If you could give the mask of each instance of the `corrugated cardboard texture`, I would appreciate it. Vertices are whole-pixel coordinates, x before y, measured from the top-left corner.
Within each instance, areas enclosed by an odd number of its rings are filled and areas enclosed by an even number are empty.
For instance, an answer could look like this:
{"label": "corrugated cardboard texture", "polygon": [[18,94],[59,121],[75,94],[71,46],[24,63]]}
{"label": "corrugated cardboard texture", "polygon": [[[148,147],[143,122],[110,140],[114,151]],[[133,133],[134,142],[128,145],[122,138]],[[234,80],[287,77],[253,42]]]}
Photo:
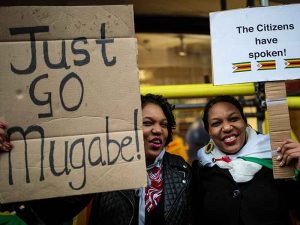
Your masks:
{"label": "corrugated cardboard texture", "polygon": [[[0,202],[11,202],[123,189],[138,188],[146,185],[146,173],[141,126],[141,109],[137,63],[137,44],[133,34],[132,6],[95,6],[93,7],[15,7],[0,9],[0,18],[6,13],[5,21],[1,20],[1,39],[6,41],[0,42],[0,120],[5,120],[9,125],[8,133],[15,147],[10,153],[0,155]],[[2,35],[12,29],[15,37],[19,36],[17,28],[41,25],[51,28],[45,35],[30,41]],[[35,12],[34,16],[45,12],[40,20],[21,20],[20,12],[27,14]],[[90,26],[88,30],[77,27],[79,21],[85,21]],[[61,32],[64,22],[73,32]],[[64,20],[60,18],[78,18],[75,20]],[[123,29],[119,28],[118,24],[122,24]],[[122,37],[114,39],[114,35]],[[50,21],[61,21],[56,23]]]}
{"label": "corrugated cardboard texture", "polygon": [[24,27],[49,26],[50,32],[41,32],[36,35],[36,40],[51,40],[72,39],[83,36],[87,38],[95,39],[100,37],[100,28],[102,23],[106,23],[106,38],[113,38],[134,37],[133,5],[122,5],[118,6],[106,5],[104,6],[39,6],[30,6],[0,7],[0,41],[21,41],[30,40],[29,35],[11,35],[9,28]]}
{"label": "corrugated cardboard texture", "polygon": [[[273,151],[277,149],[281,145],[284,140],[291,138],[291,130],[290,123],[289,114],[286,97],[286,91],[285,82],[284,81],[280,82],[265,82],[265,91],[267,104],[269,125],[271,145]],[[279,163],[276,159],[276,155],[272,156],[273,166],[274,179],[290,178],[294,176],[294,171],[292,165],[284,167],[280,167]]]}

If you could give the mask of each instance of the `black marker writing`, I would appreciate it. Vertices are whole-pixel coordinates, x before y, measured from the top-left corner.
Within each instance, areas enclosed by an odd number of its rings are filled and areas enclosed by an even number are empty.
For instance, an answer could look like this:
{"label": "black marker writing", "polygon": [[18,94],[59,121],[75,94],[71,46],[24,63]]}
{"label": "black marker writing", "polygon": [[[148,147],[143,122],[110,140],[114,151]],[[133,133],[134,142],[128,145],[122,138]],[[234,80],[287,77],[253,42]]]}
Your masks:
{"label": "black marker writing", "polygon": [[15,66],[11,64],[11,71],[15,73],[16,74],[21,74],[19,75],[26,74],[30,74],[34,72],[36,68],[37,61],[36,60],[36,48],[35,35],[36,33],[47,32],[49,31],[49,27],[47,26],[40,26],[36,27],[29,27],[13,28],[9,28],[10,32],[11,35],[26,34],[30,34],[31,48],[31,60],[29,66],[25,69],[18,69],[14,67]]}
{"label": "black marker writing", "polygon": [[[101,146],[101,137],[95,135],[89,143],[87,138],[83,137],[79,137],[71,140],[64,140],[64,149],[55,143],[62,140],[52,140],[46,142],[44,130],[43,128],[37,125],[30,126],[25,130],[22,128],[17,126],[9,128],[7,132],[9,138],[14,134],[18,133],[22,135],[24,146],[24,153],[25,173],[26,183],[31,183],[30,167],[29,160],[30,160],[29,155],[40,154],[40,181],[44,181],[46,179],[44,173],[44,165],[49,165],[49,169],[51,173],[47,173],[47,177],[51,174],[56,177],[65,176],[67,177],[71,175],[73,171],[82,171],[82,176],[76,176],[76,182],[79,183],[75,185],[74,181],[66,181],[72,190],[80,190],[85,187],[87,180],[87,167],[107,166],[111,166],[120,161],[130,162],[134,160],[134,155],[139,152],[139,147],[137,127],[137,120],[138,110],[134,109],[134,124],[135,134],[131,135],[126,135],[127,131],[124,137],[118,137],[118,140],[111,137],[111,133],[109,127],[109,117],[106,117],[105,124],[106,136],[104,145],[106,148],[106,158],[103,158]],[[41,143],[40,150],[36,145],[34,149],[28,149],[27,142],[28,141],[27,136],[33,132],[38,132]],[[9,172],[8,181],[9,185],[14,185],[13,169],[15,166],[13,163],[11,153],[9,153],[8,161],[9,167]],[[127,150],[132,150],[133,146],[133,142],[137,151],[133,152]],[[57,165],[57,161],[64,163],[62,164]],[[133,138],[137,138],[135,142],[132,141]],[[140,154],[136,157],[140,160]],[[44,161],[48,160],[49,164]],[[31,154],[27,154],[29,150]],[[50,149],[47,151],[44,149]]]}

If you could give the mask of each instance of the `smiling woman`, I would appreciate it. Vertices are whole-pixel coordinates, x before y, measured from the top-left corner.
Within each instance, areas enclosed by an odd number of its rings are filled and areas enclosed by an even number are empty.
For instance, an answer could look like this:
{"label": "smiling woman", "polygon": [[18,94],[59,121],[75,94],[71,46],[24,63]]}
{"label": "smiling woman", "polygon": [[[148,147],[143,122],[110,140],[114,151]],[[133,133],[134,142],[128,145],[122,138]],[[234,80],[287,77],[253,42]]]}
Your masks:
{"label": "smiling woman", "polygon": [[161,108],[157,105],[152,103],[149,103],[143,107],[143,128],[144,144],[147,163],[148,164],[153,163],[155,159],[160,153],[163,149],[166,144],[166,140],[168,136],[168,121],[163,112]]}
{"label": "smiling woman", "polygon": [[[200,221],[211,221],[210,225],[261,225],[265,224],[274,225],[291,225],[289,218],[289,210],[294,210],[300,219],[300,209],[297,205],[300,200],[300,188],[299,175],[297,181],[291,180],[273,180],[270,140],[269,135],[263,135],[258,133],[247,125],[247,121],[240,103],[234,98],[230,96],[218,96],[207,103],[204,110],[203,119],[204,125],[211,138],[209,144],[199,150],[198,155],[199,161],[193,162],[193,185],[192,189],[193,197],[193,216],[194,224],[201,224]],[[295,163],[296,169],[300,170],[299,162],[300,160],[300,143],[295,143],[291,140],[285,140],[277,150],[278,158],[281,162],[281,166],[291,163]]]}
{"label": "smiling woman", "polygon": [[[166,99],[159,95],[148,94],[141,97],[142,105],[144,147],[145,151],[148,179],[148,186],[139,192],[139,224],[151,224],[155,225],[170,224],[188,224],[190,220],[190,208],[191,206],[189,197],[190,189],[190,180],[191,178],[190,167],[181,157],[170,154],[165,151],[165,147],[172,141],[172,135],[176,125],[175,119],[172,111],[174,107]],[[172,191],[174,191],[180,194],[173,196]],[[171,191],[170,187],[174,187],[175,189]],[[176,177],[180,178],[178,181]]]}
{"label": "smiling woman", "polygon": [[217,146],[219,146],[220,150],[224,152],[229,154],[233,154],[240,150],[246,139],[246,124],[242,117],[240,112],[235,106],[230,103],[225,102],[221,102],[215,104],[211,109],[208,118],[210,130],[209,128],[209,134],[214,141]]}
{"label": "smiling woman", "polygon": [[172,141],[173,129],[175,129],[176,124],[174,116],[172,112],[174,107],[165,99],[161,96],[157,95],[148,94],[141,97],[142,103],[143,125],[143,130],[144,144],[147,164],[152,163],[154,160],[167,145]]}

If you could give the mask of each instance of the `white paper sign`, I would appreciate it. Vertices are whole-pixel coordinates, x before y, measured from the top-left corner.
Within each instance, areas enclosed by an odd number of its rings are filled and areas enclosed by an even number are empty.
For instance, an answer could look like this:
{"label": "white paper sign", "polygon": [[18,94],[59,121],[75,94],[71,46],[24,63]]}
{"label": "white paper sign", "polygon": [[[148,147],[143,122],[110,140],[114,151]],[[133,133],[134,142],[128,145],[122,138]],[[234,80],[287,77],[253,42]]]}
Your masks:
{"label": "white paper sign", "polygon": [[213,78],[214,85],[251,82],[282,80],[290,80],[300,78],[300,4],[293,4],[289,5],[255,8],[249,8],[219,12],[210,13],[210,22],[212,50]]}

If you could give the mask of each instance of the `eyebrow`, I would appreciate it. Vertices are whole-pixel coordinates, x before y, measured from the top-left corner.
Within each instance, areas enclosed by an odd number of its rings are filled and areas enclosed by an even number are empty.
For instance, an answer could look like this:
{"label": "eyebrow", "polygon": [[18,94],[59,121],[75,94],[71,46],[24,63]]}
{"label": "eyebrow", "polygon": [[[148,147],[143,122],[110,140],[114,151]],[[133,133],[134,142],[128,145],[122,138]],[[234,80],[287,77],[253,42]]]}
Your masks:
{"label": "eyebrow", "polygon": [[[232,113],[228,115],[230,117],[236,114],[237,115],[241,116],[241,114],[237,112],[232,112]],[[209,120],[219,120],[219,117],[213,117]]]}
{"label": "eyebrow", "polygon": [[[153,117],[143,117],[142,119],[144,120],[145,119],[153,120]],[[169,119],[165,118],[161,120],[161,122],[166,121],[168,122],[168,120]]]}

